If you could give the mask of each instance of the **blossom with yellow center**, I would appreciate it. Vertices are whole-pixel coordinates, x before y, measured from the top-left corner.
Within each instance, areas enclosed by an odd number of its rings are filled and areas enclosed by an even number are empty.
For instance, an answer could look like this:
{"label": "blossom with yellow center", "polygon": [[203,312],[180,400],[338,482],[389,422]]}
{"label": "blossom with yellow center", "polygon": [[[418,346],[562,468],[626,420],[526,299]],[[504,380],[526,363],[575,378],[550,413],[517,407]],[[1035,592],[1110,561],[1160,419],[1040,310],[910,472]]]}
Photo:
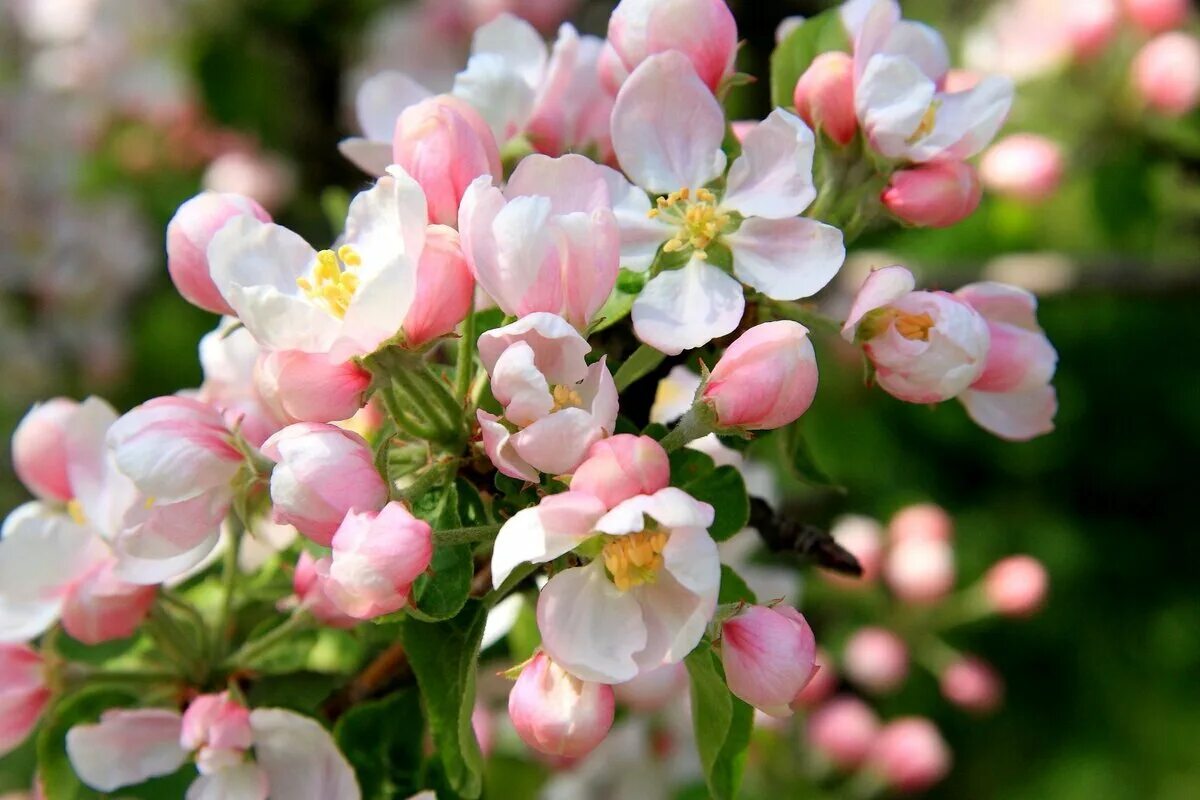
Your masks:
{"label": "blossom with yellow center", "polygon": [[700,259],[708,257],[705,250],[721,233],[725,232],[731,221],[730,215],[721,211],[716,196],[710,190],[702,188],[693,193],[687,187],[657,199],[657,206],[647,211],[649,218],[658,218],[678,226],[675,236],[662,245],[664,252],[676,252],[692,248]]}
{"label": "blossom with yellow center", "polygon": [[566,408],[583,408],[585,404],[583,399],[577,390],[570,386],[566,385],[557,385],[553,387],[552,394],[553,402],[552,413]]}
{"label": "blossom with yellow center", "polygon": [[936,124],[938,111],[942,103],[940,99],[935,98],[930,104],[923,116],[917,128],[913,133],[906,141],[907,144],[911,145],[929,135],[933,130]]}
{"label": "blossom with yellow center", "polygon": [[603,560],[615,586],[622,591],[647,583],[654,583],[664,563],[662,554],[668,539],[667,532],[645,530],[613,539],[603,546],[602,554]]}
{"label": "blossom with yellow center", "polygon": [[907,312],[894,308],[886,308],[871,312],[864,319],[860,326],[860,338],[870,339],[882,332],[889,324],[893,325],[899,334],[909,340],[929,341],[929,332],[937,324],[928,312],[916,313]]}
{"label": "blossom with yellow center", "polygon": [[66,509],[69,516],[76,524],[81,525],[87,524],[87,519],[80,502],[76,499],[71,499],[67,504]]}
{"label": "blossom with yellow center", "polygon": [[362,262],[359,253],[350,245],[342,245],[337,251],[323,250],[317,253],[317,259],[308,277],[297,278],[297,285],[314,303],[340,319],[344,318],[348,308],[359,286],[360,280],[357,271]]}

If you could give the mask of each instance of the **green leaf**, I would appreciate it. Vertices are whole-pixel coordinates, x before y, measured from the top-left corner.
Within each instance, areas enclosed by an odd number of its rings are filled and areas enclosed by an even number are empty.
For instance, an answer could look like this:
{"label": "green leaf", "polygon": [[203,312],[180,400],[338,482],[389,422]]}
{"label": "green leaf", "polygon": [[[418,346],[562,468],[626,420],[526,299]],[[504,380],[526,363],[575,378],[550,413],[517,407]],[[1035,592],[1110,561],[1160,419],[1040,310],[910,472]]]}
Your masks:
{"label": "green leaf", "polygon": [[337,722],[333,734],[340,750],[355,770],[364,800],[388,800],[399,797],[409,797],[422,788],[420,773],[423,758],[422,747],[424,732],[419,693],[410,687],[382,699],[357,705],[345,713]]}
{"label": "green leaf", "polygon": [[750,509],[748,493],[740,472],[733,466],[722,466],[695,480],[684,484],[681,488],[696,499],[710,504],[715,511],[714,521],[709,530],[710,535],[718,542],[728,539],[747,526]]}
{"label": "green leaf", "polygon": [[736,603],[754,604],[758,602],[756,595],[741,576],[728,565],[722,564],[721,569],[720,585],[718,603],[722,605]]}
{"label": "green leaf", "polygon": [[806,20],[788,35],[777,47],[771,57],[771,95],[773,105],[788,108],[793,106],[793,97],[796,83],[819,53],[830,51],[850,52],[851,43],[840,16],[839,9],[835,7]]}
{"label": "green leaf", "polygon": [[684,661],[689,675],[692,716],[698,751],[711,797],[718,800],[735,798],[742,777],[753,721],[753,708],[730,694],[717,657],[707,643],[702,643]]}
{"label": "green leaf", "polygon": [[665,354],[648,345],[642,344],[620,366],[614,376],[614,381],[619,392],[623,391],[631,384],[654,371],[665,359]]}
{"label": "green leaf", "polygon": [[425,714],[447,781],[461,797],[478,798],[482,791],[483,759],[471,725],[471,716],[474,706],[477,663],[486,614],[482,603],[473,600],[468,602],[460,614],[452,619],[432,624],[413,619],[405,620],[401,627],[403,645],[422,695]]}
{"label": "green leaf", "polygon": [[713,472],[715,468],[715,464],[712,458],[705,453],[689,448],[684,447],[669,453],[671,484],[680,487],[688,485]]}
{"label": "green leaf", "polygon": [[[426,621],[437,621],[451,618],[459,612],[467,600],[474,575],[474,564],[471,546],[467,544],[435,546],[429,569],[413,583],[411,613]],[[429,522],[435,530],[450,530],[461,526],[460,506],[461,502],[457,483],[451,483],[439,492],[429,492],[414,503],[414,513]],[[474,502],[468,497],[467,506]]]}
{"label": "green leaf", "polygon": [[456,479],[458,516],[460,526],[465,527],[482,526],[491,522],[485,502],[479,492],[471,483],[460,477]]}
{"label": "green leaf", "polygon": [[783,463],[795,478],[810,485],[819,486],[837,487],[838,485],[815,460],[800,423],[795,423],[777,434]]}
{"label": "green leaf", "polygon": [[[591,326],[589,332],[594,333],[604,330],[616,324],[629,315],[634,301],[641,287],[627,277],[623,282],[618,282],[606,301],[593,317],[594,321]],[[628,273],[640,279],[643,284],[645,279],[638,273]],[[635,291],[625,291],[625,287],[632,288],[636,287]],[[628,270],[622,270],[622,276],[624,279]]]}
{"label": "green leaf", "polygon": [[247,692],[247,701],[251,707],[265,707],[290,709],[311,716],[316,716],[321,706],[345,679],[341,676],[309,671],[301,671],[288,674],[273,676],[268,680],[259,680],[252,683]]}

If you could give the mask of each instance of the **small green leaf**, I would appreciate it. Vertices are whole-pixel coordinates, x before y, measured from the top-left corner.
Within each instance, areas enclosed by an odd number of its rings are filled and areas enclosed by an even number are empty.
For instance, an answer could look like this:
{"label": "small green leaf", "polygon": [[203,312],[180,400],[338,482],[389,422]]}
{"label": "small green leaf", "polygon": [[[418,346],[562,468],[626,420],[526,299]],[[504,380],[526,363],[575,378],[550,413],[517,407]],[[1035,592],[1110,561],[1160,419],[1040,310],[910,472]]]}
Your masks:
{"label": "small green leaf", "polygon": [[[435,545],[429,569],[414,582],[409,613],[426,621],[439,621],[455,616],[462,608],[468,598],[474,573],[474,564],[471,545]],[[450,530],[461,526],[462,518],[460,512],[463,502],[457,482],[448,485],[441,490],[428,492],[414,502],[414,514],[429,522],[434,530]],[[468,497],[465,503],[469,509],[474,501]]]}
{"label": "small green leaf", "polygon": [[810,485],[819,486],[838,487],[836,483],[815,460],[804,434],[801,423],[795,423],[777,434],[781,451],[782,461],[788,470],[799,480]]}
{"label": "small green leaf", "polygon": [[695,498],[711,505],[715,511],[714,521],[709,530],[710,535],[718,542],[728,539],[747,526],[750,509],[748,493],[740,472],[732,466],[724,465],[693,481],[684,484],[681,488]]}
{"label": "small green leaf", "polygon": [[477,601],[469,601],[461,613],[452,619],[433,624],[411,619],[405,621],[401,627],[404,648],[422,694],[425,716],[448,783],[462,797],[470,799],[479,797],[482,791],[483,759],[471,725],[471,715],[474,708],[477,661],[486,615],[483,605]]}
{"label": "small green leaf", "polygon": [[684,447],[669,453],[671,484],[680,487],[686,486],[713,472],[715,468],[715,463],[709,455],[694,449]]}
{"label": "small green leaf", "polygon": [[850,51],[851,43],[840,16],[839,8],[834,7],[803,22],[778,45],[771,57],[771,94],[773,105],[786,108],[792,108],[795,85],[819,53],[830,51]]}
{"label": "small green leaf", "polygon": [[[594,333],[604,330],[616,324],[628,316],[639,291],[641,287],[639,286],[633,291],[625,291],[623,287],[628,286],[632,288],[633,284],[628,280],[615,286],[609,297],[593,317],[594,321],[589,332]],[[639,273],[627,273],[641,278]],[[622,276],[625,276],[628,271],[622,269]]]}
{"label": "small green leaf", "polygon": [[633,383],[654,371],[665,359],[665,354],[648,345],[642,344],[622,363],[614,375],[614,379],[618,392],[623,391]]}
{"label": "small green leaf", "polygon": [[422,788],[420,777],[424,728],[421,713],[419,692],[410,687],[382,699],[357,705],[348,711],[338,720],[333,733],[339,748],[356,772],[363,800],[389,800],[393,798],[411,796]]}
{"label": "small green leaf", "polygon": [[692,716],[698,751],[711,797],[718,800],[735,798],[742,776],[753,723],[753,708],[730,694],[717,657],[708,644],[702,642],[684,661],[689,675]]}
{"label": "small green leaf", "polygon": [[462,478],[456,478],[458,515],[459,525],[465,527],[482,526],[491,522],[487,510],[487,506],[479,492],[472,484]]}
{"label": "small green leaf", "polygon": [[718,603],[722,605],[736,603],[757,604],[757,596],[740,575],[727,565],[722,563]]}

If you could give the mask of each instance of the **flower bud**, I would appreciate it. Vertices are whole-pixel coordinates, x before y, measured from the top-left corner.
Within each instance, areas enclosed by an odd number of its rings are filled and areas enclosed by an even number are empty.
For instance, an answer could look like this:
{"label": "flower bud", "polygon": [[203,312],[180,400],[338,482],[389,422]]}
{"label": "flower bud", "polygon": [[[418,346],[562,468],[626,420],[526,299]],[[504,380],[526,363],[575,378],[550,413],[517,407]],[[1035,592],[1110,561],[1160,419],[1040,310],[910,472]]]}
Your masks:
{"label": "flower bud", "polygon": [[894,633],[886,629],[877,627],[864,627],[855,632],[846,643],[843,655],[843,665],[848,678],[868,691],[878,694],[886,694],[898,689],[909,675],[909,658],[907,645]]}
{"label": "flower bud", "polygon": [[1044,137],[1031,134],[1015,134],[999,141],[985,152],[980,163],[979,176],[984,186],[995,193],[1010,196],[1029,203],[1045,200],[1056,192],[1062,180],[1064,167],[1061,148],[1054,142]]}
{"label": "flower bud", "polygon": [[1001,678],[989,664],[976,657],[968,656],[955,661],[945,668],[940,677],[940,686],[943,696],[951,702],[969,711],[977,713],[988,713],[995,710],[1001,703],[1003,691],[1003,684]]}
{"label": "flower bud", "polygon": [[212,774],[224,768],[240,764],[244,759],[244,754],[254,743],[254,735],[251,728],[249,710],[231,698],[228,692],[217,694],[206,694],[195,698],[183,714],[180,741],[181,746],[190,751],[197,751],[196,758],[197,767],[201,774]]}
{"label": "flower bud", "polygon": [[495,733],[495,726],[490,712],[484,704],[478,701],[473,709],[471,719],[472,728],[481,752],[485,759],[489,757],[494,747]]}
{"label": "flower bud", "polygon": [[301,423],[282,429],[263,444],[262,453],[277,463],[272,474],[270,486],[275,522],[294,525],[304,536],[327,547],[349,511],[375,511],[387,503],[387,486],[375,468],[371,451],[366,442],[356,434],[328,424]]}
{"label": "flower bud", "polygon": [[804,708],[813,708],[829,698],[838,688],[839,680],[835,662],[831,654],[818,646],[815,658],[814,674],[808,683],[796,697],[791,705],[794,711]]}
{"label": "flower bud", "polygon": [[953,587],[955,579],[954,553],[951,545],[946,541],[929,539],[907,539],[894,544],[888,553],[884,568],[884,575],[889,587],[897,598],[909,603],[926,604],[933,603],[943,598]]}
{"label": "flower bud", "polygon": [[928,718],[906,717],[894,720],[883,727],[876,739],[868,758],[869,767],[892,788],[904,792],[918,792],[929,788],[942,779],[949,770],[952,755],[938,730]]}
{"label": "flower bud", "polygon": [[1186,20],[1189,4],[1188,0],[1123,0],[1127,15],[1137,26],[1148,33],[1156,34],[1178,27]]}
{"label": "flower bud", "polygon": [[604,739],[612,725],[614,714],[614,694],[611,686],[581,680],[568,673],[550,659],[545,653],[538,652],[524,667],[509,696],[508,707],[510,719],[519,736],[529,747],[543,754],[574,759],[587,755]]}
{"label": "flower bud", "polygon": [[1190,34],[1176,31],[1160,35],[1145,45],[1137,54],[1132,65],[1132,72],[1134,88],[1144,103],[1154,110],[1169,117],[1180,117],[1190,112],[1200,101],[1200,40]]}
{"label": "flower bud", "polygon": [[371,381],[371,374],[351,360],[338,362],[331,360],[327,353],[311,353],[298,350],[275,350],[263,353],[256,366],[254,376],[256,389],[263,402],[275,418],[290,424],[300,422],[331,422],[350,418],[361,408]]}
{"label": "flower bud", "polygon": [[427,228],[425,245],[418,264],[415,296],[403,324],[403,329],[408,347],[416,347],[435,338],[449,333],[472,312],[475,283],[462,251],[457,230],[441,225],[431,225]]}
{"label": "flower bud", "polygon": [[771,716],[782,717],[792,716],[791,705],[812,677],[815,669],[816,644],[812,630],[802,615],[790,606],[780,605],[775,607],[751,606],[742,613],[723,623],[721,635],[721,658],[731,693]]}
{"label": "flower bud", "polygon": [[51,693],[46,684],[42,657],[28,645],[0,643],[0,756],[6,755],[27,738],[36,726],[39,718],[49,702]]}
{"label": "flower bud", "polygon": [[169,274],[180,294],[194,305],[217,314],[234,315],[233,310],[218,290],[210,275],[206,249],[213,236],[232,218],[241,215],[250,215],[263,222],[271,222],[271,216],[253,199],[238,194],[207,191],[199,194],[182,204],[168,224],[166,243]]}
{"label": "flower bud", "polygon": [[[607,40],[625,74],[629,74],[649,56],[668,51],[678,51],[690,60],[698,76],[711,90],[716,91],[722,80],[732,72],[738,37],[735,19],[724,0],[622,0],[610,17]],[[608,84],[619,70],[607,66]]]}
{"label": "flower bud", "polygon": [[651,713],[660,710],[681,695],[688,683],[686,669],[682,663],[668,663],[641,672],[632,680],[613,686],[616,699],[629,708],[640,713]]}
{"label": "flower bud", "polygon": [[474,179],[485,174],[498,178],[502,175],[498,146],[491,130],[481,115],[463,100],[449,95],[439,95],[421,101],[406,108],[397,119],[393,142],[393,160],[419,183],[426,195],[430,222],[453,226],[457,225],[459,204],[465,191]]}
{"label": "flower bud", "polygon": [[954,225],[974,212],[980,201],[982,192],[977,173],[971,165],[961,161],[939,161],[897,171],[893,174],[889,185],[882,195],[883,204],[898,218],[907,223],[917,226],[939,228]]}
{"label": "flower bud", "polygon": [[810,716],[807,723],[807,736],[811,746],[837,768],[844,770],[853,769],[861,763],[871,749],[880,728],[880,723],[876,714],[865,702],[851,695],[841,695],[818,707]]}
{"label": "flower bud", "polygon": [[585,459],[576,470],[571,481],[571,490],[589,494],[601,500],[610,509],[633,496],[653,494],[669,484],[670,472],[668,457],[661,445],[651,437],[621,434],[597,442],[590,448]]}
{"label": "flower bud", "polygon": [[358,619],[369,619],[397,611],[407,603],[412,584],[429,566],[432,555],[431,526],[415,517],[399,502],[389,502],[381,511],[349,512],[332,539],[333,556],[328,566],[326,590],[333,601],[343,612]]}
{"label": "flower bud", "polygon": [[822,576],[829,581],[845,588],[861,588],[869,585],[878,579],[883,557],[882,527],[876,520],[860,515],[847,515],[836,520],[829,533],[835,542],[849,552],[855,557],[862,569],[862,575],[858,577],[848,576],[830,572],[821,572]]}
{"label": "flower bud", "polygon": [[62,625],[68,634],[84,644],[95,645],[132,636],[147,616],[156,596],[156,587],[132,584],[118,578],[114,571],[117,562],[111,559],[97,563],[68,587],[62,613]]}
{"label": "flower bud", "polygon": [[854,100],[853,59],[849,54],[838,51],[830,51],[819,54],[800,78],[794,90],[793,100],[799,116],[813,129],[822,131],[831,139],[840,145],[846,145],[853,139],[858,126]]}
{"label": "flower bud", "polygon": [[1039,610],[1043,604],[1048,590],[1048,577],[1045,567],[1037,560],[1025,554],[1005,558],[993,565],[984,576],[984,592],[990,606],[998,613],[1006,616],[1021,617],[1029,616]]}
{"label": "flower bud", "polygon": [[1119,10],[1116,0],[1074,0],[1066,7],[1066,34],[1076,58],[1086,59],[1096,56],[1107,47],[1116,34],[1119,21]]}
{"label": "flower bud", "polygon": [[934,503],[920,503],[904,507],[894,514],[888,524],[888,532],[891,542],[895,544],[913,540],[950,542],[953,537],[953,521],[944,509]]}
{"label": "flower bud", "polygon": [[805,327],[793,321],[781,320],[757,325],[743,334],[728,347],[712,371],[702,391],[702,398],[712,406],[720,426],[754,429],[773,429],[793,423],[809,408],[815,395],[818,375],[814,350]]}
{"label": "flower bud", "polygon": [[14,432],[11,446],[14,469],[18,477],[30,492],[45,500],[69,501],[74,495],[68,476],[68,461],[66,449],[67,427],[79,404],[67,398],[55,398],[34,406],[21,421]]}
{"label": "flower bud", "polygon": [[293,590],[299,600],[313,617],[323,624],[333,627],[346,628],[354,627],[359,621],[342,612],[333,601],[326,590],[326,578],[322,575],[328,575],[328,563],[320,564],[308,551],[302,551],[297,561],[293,575]]}

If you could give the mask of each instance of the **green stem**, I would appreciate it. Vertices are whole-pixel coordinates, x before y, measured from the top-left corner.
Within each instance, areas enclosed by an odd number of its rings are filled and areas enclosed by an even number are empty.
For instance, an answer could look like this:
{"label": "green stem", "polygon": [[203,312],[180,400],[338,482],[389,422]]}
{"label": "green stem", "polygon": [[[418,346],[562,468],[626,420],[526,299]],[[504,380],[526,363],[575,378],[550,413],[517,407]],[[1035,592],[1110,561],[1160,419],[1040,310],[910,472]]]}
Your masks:
{"label": "green stem", "polygon": [[457,458],[433,464],[426,469],[411,482],[400,489],[399,494],[400,498],[409,501],[414,501],[434,487],[441,485],[448,473],[452,473],[457,467]]}
{"label": "green stem", "polygon": [[681,418],[673,429],[658,443],[669,453],[682,447],[692,441],[703,437],[716,430],[712,411],[706,403],[697,403]]}
{"label": "green stem", "polygon": [[306,608],[300,607],[295,610],[290,617],[281,624],[257,639],[247,642],[225,660],[225,666],[230,668],[245,667],[250,662],[307,625],[310,619]]}
{"label": "green stem", "polygon": [[463,322],[461,336],[458,345],[456,368],[456,376],[455,396],[461,405],[466,403],[469,394],[474,372],[474,355],[476,343],[475,330],[475,316],[472,309]]}
{"label": "green stem", "polygon": [[440,545],[452,545],[481,542],[494,540],[502,525],[491,525],[468,527],[437,531],[433,532],[433,540]]}
{"label": "green stem", "polygon": [[394,384],[414,407],[423,420],[435,433],[434,439],[447,433],[447,422],[443,415],[427,395],[425,389],[410,371],[404,369],[399,369],[391,376]]}
{"label": "green stem", "polygon": [[213,663],[219,663],[227,651],[231,631],[229,630],[231,621],[237,582],[239,574],[238,561],[241,539],[244,532],[244,523],[235,516],[230,519],[231,528],[226,550],[223,557],[222,576],[222,602],[214,631],[212,657]]}
{"label": "green stem", "polygon": [[455,439],[461,439],[464,433],[464,419],[465,415],[463,402],[457,399],[451,388],[436,374],[426,366],[412,374],[420,384],[425,386],[426,396],[432,398],[439,407],[446,424],[448,433],[451,437],[451,442]]}
{"label": "green stem", "polygon": [[665,358],[665,354],[643,343],[620,367],[615,374],[614,379],[618,392],[622,392],[630,385],[651,372],[662,363]]}

